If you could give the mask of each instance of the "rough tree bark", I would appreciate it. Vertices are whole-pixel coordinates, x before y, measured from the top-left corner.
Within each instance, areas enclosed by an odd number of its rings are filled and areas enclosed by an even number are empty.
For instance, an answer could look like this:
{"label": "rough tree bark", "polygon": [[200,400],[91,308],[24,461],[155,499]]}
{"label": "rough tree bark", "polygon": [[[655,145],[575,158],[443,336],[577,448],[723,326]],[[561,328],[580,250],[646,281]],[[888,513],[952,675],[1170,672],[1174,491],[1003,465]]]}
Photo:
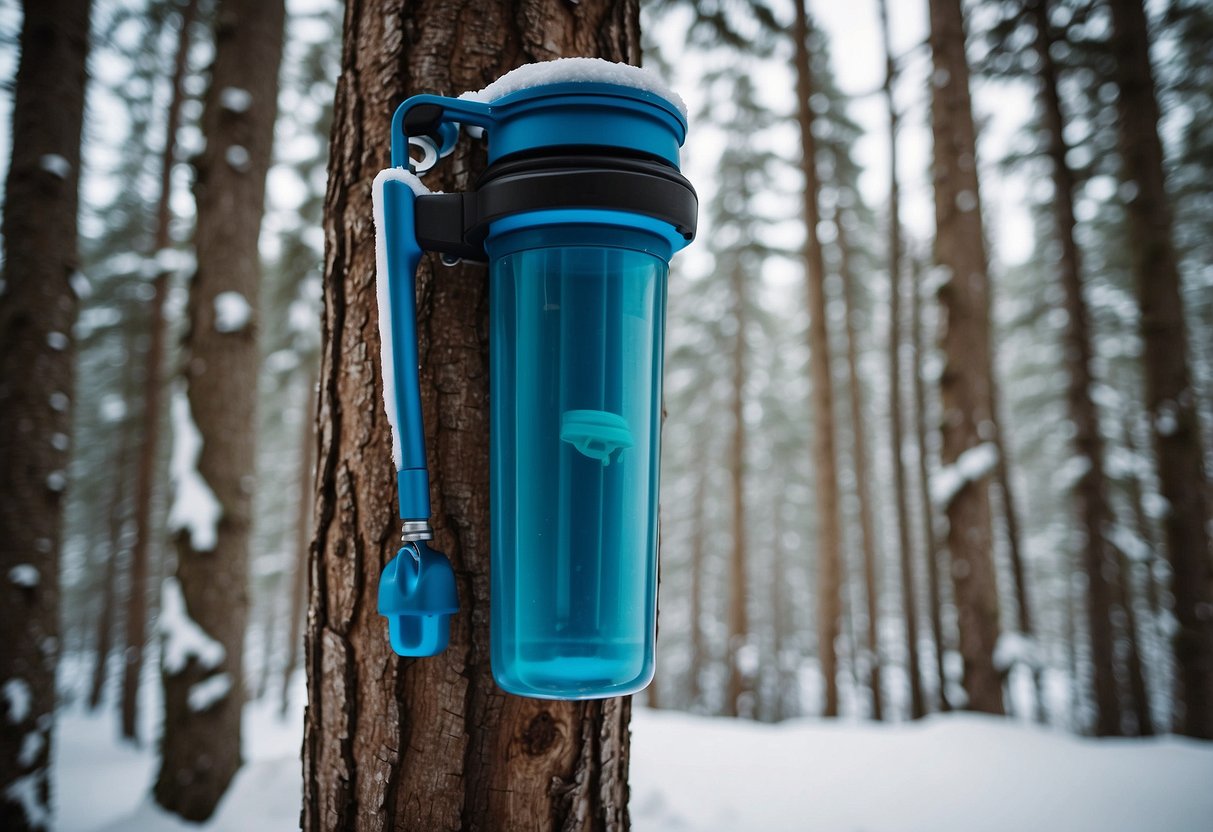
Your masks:
{"label": "rough tree bark", "polygon": [[[161,766],[153,793],[158,804],[192,821],[209,818],[241,763],[241,710],[244,699],[242,656],[248,613],[248,556],[255,449],[255,405],[259,364],[255,322],[260,274],[258,247],[267,172],[271,157],[284,24],[283,0],[220,0],[215,13],[215,55],[201,123],[207,146],[197,164],[195,194],[198,208],[195,238],[198,268],[190,287],[189,329],[185,342],[185,396],[202,442],[195,473],[211,488],[221,510],[214,541],[188,527],[176,531],[176,577],[186,614],[223,649],[222,657],[191,655],[178,666],[163,662],[165,713]],[[221,323],[220,308],[234,306],[244,314]],[[170,646],[175,634],[168,630],[164,637]]]}
{"label": "rough tree bark", "polygon": [[1193,737],[1213,740],[1213,613],[1213,556],[1210,552],[1208,494],[1195,394],[1190,375],[1186,329],[1177,260],[1172,238],[1172,210],[1166,190],[1162,148],[1158,133],[1159,110],[1149,53],[1148,22],[1141,0],[1109,0],[1113,22],[1113,45],[1118,84],[1119,138],[1124,180],[1134,186],[1127,204],[1129,233],[1141,315],[1146,403],[1152,422],[1160,490],[1170,506],[1164,524],[1178,627],[1174,639],[1179,705],[1175,729]]}
{"label": "rough tree bark", "polygon": [[[964,454],[994,439],[992,404],[987,260],[984,243],[976,161],[976,135],[969,90],[969,78],[960,0],[930,0],[930,43],[933,60],[932,90],[933,172],[936,212],[936,262],[948,273],[939,290],[941,316],[940,341],[946,362],[940,379],[942,406],[942,464],[952,466]],[[1004,713],[1000,674],[994,664],[993,654],[999,635],[999,606],[993,557],[988,471],[961,481],[946,502],[948,536],[968,708],[998,714]]]}
{"label": "rough tree bark", "polygon": [[[872,696],[872,719],[883,720],[880,649],[879,645],[879,578],[877,566],[876,541],[871,507],[867,460],[865,420],[863,414],[862,383],[858,365],[857,334],[855,324],[855,277],[851,268],[851,252],[847,237],[845,213],[839,212],[835,217],[841,261],[840,270],[843,286],[845,347],[848,372],[848,402],[853,436],[852,451],[859,513],[867,618],[866,648],[868,667],[868,681]],[[910,678],[913,705],[912,714],[914,718],[922,716],[922,692],[919,678],[916,628],[911,595],[907,600],[907,632],[911,633],[908,674]]]}
{"label": "rough tree bark", "polygon": [[5,254],[0,291],[0,499],[0,657],[0,828],[16,832],[50,827],[50,750],[55,707],[55,666],[59,653],[59,553],[70,431],[74,356],[73,328],[78,308],[77,210],[80,157],[90,19],[90,0],[48,0],[25,3],[19,58],[13,98],[11,159],[6,185],[2,228]]}
{"label": "rough tree bark", "polygon": [[746,457],[746,429],[744,419],[744,392],[746,377],[746,328],[747,324],[745,288],[746,275],[738,263],[729,277],[733,314],[737,325],[733,347],[730,409],[733,422],[728,459],[732,516],[732,544],[729,555],[728,612],[728,671],[724,709],[725,715],[753,717],[754,711],[752,669],[743,666],[743,651],[749,640],[747,558],[747,533],[745,495]]}
{"label": "rough tree bark", "polygon": [[1114,553],[1104,534],[1112,516],[1107,501],[1103,446],[1097,407],[1089,395],[1093,385],[1090,315],[1083,294],[1080,251],[1075,240],[1074,177],[1066,158],[1068,148],[1064,135],[1065,121],[1058,89],[1059,74],[1051,53],[1053,39],[1047,0],[1032,0],[1028,9],[1036,32],[1034,46],[1040,69],[1039,76],[1043,122],[1047,135],[1047,153],[1051,163],[1054,189],[1053,204],[1055,231],[1060,247],[1059,271],[1068,323],[1064,336],[1064,354],[1068,367],[1067,404],[1070,419],[1074,426],[1074,452],[1090,464],[1074,486],[1073,494],[1084,533],[1083,563],[1087,578],[1088,635],[1090,639],[1096,711],[1095,732],[1099,736],[1120,734],[1120,705],[1115,674],[1114,641],[1112,613],[1117,567]]}
{"label": "rough tree bark", "polygon": [[836,646],[841,620],[841,570],[840,531],[832,385],[826,312],[824,259],[817,231],[820,221],[819,195],[820,181],[816,163],[816,140],[812,132],[814,115],[810,102],[813,91],[809,43],[811,35],[805,0],[796,0],[793,32],[797,109],[802,156],[801,165],[804,177],[803,214],[805,233],[802,256],[805,265],[807,302],[810,318],[808,337],[812,393],[813,449],[818,546],[818,649],[825,694],[823,716],[838,716],[837,657]]}
{"label": "rough tree bark", "polygon": [[[149,343],[144,357],[142,435],[136,471],[134,514],[135,537],[130,556],[125,625],[125,643],[121,703],[122,736],[129,740],[138,742],[138,700],[148,613],[148,581],[151,538],[158,530],[152,528],[152,506],[157,470],[157,449],[162,418],[163,380],[162,368],[167,327],[163,310],[168,291],[169,274],[157,275],[153,283],[153,295],[149,303]],[[175,147],[190,41],[190,31],[197,14],[198,0],[188,0],[181,11],[165,130],[165,144],[160,161],[159,190],[153,246],[157,252],[170,246],[172,172],[175,162]]]}
{"label": "rough tree bark", "polygon": [[[305,648],[309,693],[304,745],[304,830],[627,829],[630,697],[583,702],[542,701],[505,695],[494,685],[489,668],[489,511],[488,286],[485,267],[471,263],[435,271],[435,259],[425,258],[418,274],[421,381],[430,465],[435,548],[449,555],[455,568],[461,604],[446,651],[433,659],[401,660],[392,653],[376,603],[377,576],[396,550],[399,530],[389,432],[381,403],[370,182],[387,164],[392,110],[408,95],[423,92],[453,94],[482,87],[516,65],[574,54],[637,63],[640,55],[637,1],[487,0],[463,5],[434,0],[406,4],[380,0],[346,6],[342,75],[338,81],[326,208],[325,303],[318,424],[319,444],[309,615]],[[485,150],[465,140],[427,181],[446,191],[467,190],[485,165]]]}

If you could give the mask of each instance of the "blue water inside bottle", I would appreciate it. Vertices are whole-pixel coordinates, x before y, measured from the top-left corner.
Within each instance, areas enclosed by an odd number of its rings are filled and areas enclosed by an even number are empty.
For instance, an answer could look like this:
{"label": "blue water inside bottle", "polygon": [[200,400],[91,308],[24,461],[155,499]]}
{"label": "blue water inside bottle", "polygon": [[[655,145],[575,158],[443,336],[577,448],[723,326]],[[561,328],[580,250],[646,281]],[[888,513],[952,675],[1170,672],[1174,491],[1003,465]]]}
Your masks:
{"label": "blue water inside bottle", "polygon": [[491,260],[492,541],[492,665],[498,684],[509,692],[533,697],[582,698],[623,695],[642,689],[652,678],[656,611],[658,470],[663,336],[668,266],[663,258],[638,250],[586,244],[519,250]]}

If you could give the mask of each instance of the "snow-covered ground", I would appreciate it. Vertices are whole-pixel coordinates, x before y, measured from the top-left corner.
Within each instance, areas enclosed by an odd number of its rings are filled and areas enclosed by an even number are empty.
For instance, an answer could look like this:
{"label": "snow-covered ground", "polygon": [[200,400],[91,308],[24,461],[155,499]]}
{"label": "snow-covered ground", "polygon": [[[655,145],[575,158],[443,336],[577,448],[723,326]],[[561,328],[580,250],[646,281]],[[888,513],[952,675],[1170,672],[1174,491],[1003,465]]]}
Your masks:
{"label": "snow-covered ground", "polygon": [[[798,720],[776,726],[637,708],[634,717],[631,779],[633,827],[639,832],[686,830],[813,830],[817,832],[950,832],[956,830],[1035,832],[1207,832],[1213,824],[1213,745],[1176,739],[1091,741],[1014,722],[970,715],[948,715],[904,725]],[[282,721],[273,703],[251,703],[246,712],[246,764],[212,821],[203,827],[183,823],[157,810],[146,796],[155,773],[152,752],[118,745],[112,714],[94,718],[69,710],[59,724],[56,759],[57,829],[67,832],[198,832],[273,832],[297,828],[299,811],[301,706]]]}

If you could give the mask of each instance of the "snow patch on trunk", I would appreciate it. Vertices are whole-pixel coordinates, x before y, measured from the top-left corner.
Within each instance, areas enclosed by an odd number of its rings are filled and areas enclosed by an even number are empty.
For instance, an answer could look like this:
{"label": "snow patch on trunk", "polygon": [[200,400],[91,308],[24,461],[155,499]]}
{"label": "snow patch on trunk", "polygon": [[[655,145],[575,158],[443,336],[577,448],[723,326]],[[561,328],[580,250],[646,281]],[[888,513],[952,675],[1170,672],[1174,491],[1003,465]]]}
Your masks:
{"label": "snow patch on trunk", "polygon": [[192,657],[204,670],[215,670],[227,656],[224,646],[209,635],[189,615],[179,581],[175,578],[166,578],[162,585],[161,610],[159,620],[159,630],[164,637],[163,648],[163,667],[171,676],[183,671]]}
{"label": "snow patch on trunk", "polygon": [[188,706],[192,712],[204,712],[228,696],[232,687],[232,681],[229,673],[219,673],[191,686],[188,692]]}
{"label": "snow patch on trunk", "polygon": [[32,828],[50,828],[51,818],[50,808],[43,800],[42,796],[45,792],[44,785],[47,774],[46,769],[41,769],[12,782],[5,791],[5,796],[9,801],[21,805],[26,818],[30,823]]}
{"label": "snow patch on trunk", "polygon": [[0,689],[6,707],[8,723],[15,725],[20,724],[28,718],[32,707],[32,693],[27,682],[20,678],[13,678],[6,681]]}
{"label": "snow patch on trunk", "polygon": [[72,164],[64,157],[57,154],[44,154],[40,159],[40,168],[59,179],[66,179],[70,174],[72,170]]}
{"label": "snow patch on trunk", "polygon": [[383,197],[384,183],[388,181],[403,181],[418,197],[432,193],[416,175],[402,168],[387,168],[376,175],[372,187],[372,196],[376,249],[376,282],[384,408],[391,428],[393,461],[398,472],[402,467],[402,449],[400,435],[401,428],[396,403],[395,383],[396,379],[393,344],[393,327],[387,257],[387,233]]}
{"label": "snow patch on trunk", "polygon": [[946,508],[967,484],[978,481],[989,474],[997,465],[999,458],[997,447],[993,442],[984,442],[963,452],[952,465],[945,466],[936,472],[930,482],[931,499],[939,507]]}
{"label": "snow patch on trunk", "polygon": [[234,291],[225,291],[216,295],[213,302],[215,316],[214,323],[215,330],[220,333],[234,333],[243,331],[248,324],[252,317],[252,307],[241,293]]}
{"label": "snow patch on trunk", "polygon": [[16,586],[28,589],[38,586],[40,582],[40,573],[38,569],[31,564],[25,563],[12,567],[9,572],[8,576],[10,583]]}
{"label": "snow patch on trunk", "polygon": [[184,390],[179,386],[174,389],[170,408],[173,427],[173,442],[170,465],[170,475],[175,490],[167,521],[171,532],[188,531],[193,549],[200,552],[213,550],[217,541],[217,525],[222,515],[222,506],[196,467],[203,445],[202,437],[192,417],[187,396]]}

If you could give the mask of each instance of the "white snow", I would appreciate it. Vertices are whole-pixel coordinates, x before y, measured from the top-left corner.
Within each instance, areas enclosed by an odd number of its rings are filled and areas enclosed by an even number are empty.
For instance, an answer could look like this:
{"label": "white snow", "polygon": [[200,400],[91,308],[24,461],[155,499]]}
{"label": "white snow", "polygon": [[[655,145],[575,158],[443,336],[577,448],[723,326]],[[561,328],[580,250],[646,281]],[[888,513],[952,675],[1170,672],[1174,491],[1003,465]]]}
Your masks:
{"label": "white snow", "polygon": [[72,164],[64,157],[57,154],[43,154],[40,159],[40,165],[41,169],[60,179],[66,179],[72,171]]}
{"label": "white snow", "polygon": [[213,301],[215,317],[214,324],[215,330],[220,333],[234,333],[242,331],[248,324],[252,317],[252,307],[242,293],[234,291],[225,291],[217,294]]}
{"label": "white snow", "polygon": [[673,104],[686,119],[688,110],[682,98],[668,86],[661,77],[646,69],[596,58],[572,57],[524,65],[507,73],[481,90],[465,92],[458,98],[485,103],[490,103],[522,89],[567,82],[589,82],[613,84],[649,92]]}
{"label": "white snow", "polygon": [[977,481],[988,475],[998,463],[997,445],[992,442],[984,442],[963,452],[953,464],[940,468],[931,478],[929,487],[932,500],[938,507],[947,507],[961,490],[969,483]]}
{"label": "white snow", "polygon": [[995,668],[1001,672],[1006,672],[1016,665],[1024,665],[1031,668],[1041,666],[1039,647],[1033,639],[1020,632],[1006,631],[1000,634],[993,653],[993,661]]}
{"label": "white snow", "polygon": [[32,693],[27,682],[19,678],[11,678],[5,682],[0,691],[5,703],[9,723],[14,725],[19,724],[28,719],[32,706]]}
{"label": "white snow", "polygon": [[61,470],[57,470],[49,473],[46,480],[46,485],[49,490],[56,493],[62,492],[66,488],[67,482],[67,478],[65,472]]}
{"label": "white snow", "polygon": [[391,308],[388,276],[385,220],[383,200],[383,186],[386,181],[401,181],[408,185],[413,192],[419,196],[431,193],[416,175],[402,168],[388,168],[377,174],[372,185],[372,195],[376,250],[376,284],[381,354],[381,369],[384,406],[391,430],[393,461],[398,471],[403,466],[399,419],[396,407],[394,354],[393,350]]}
{"label": "white snow", "polygon": [[102,397],[98,410],[103,420],[108,423],[114,423],[124,418],[127,413],[127,405],[123,396],[117,393],[109,393]]}
{"label": "white snow", "polygon": [[[638,832],[770,830],[822,830],[826,832],[1024,832],[1030,830],[1077,832],[1205,832],[1213,812],[1213,745],[1177,738],[1102,740],[1080,738],[1020,722],[968,714],[937,715],[915,723],[886,724],[802,719],[771,725],[742,720],[703,717],[638,707],[633,710],[630,783],[632,827]],[[210,822],[190,825],[156,808],[147,793],[155,775],[154,744],[139,750],[115,741],[114,715],[89,716],[72,707],[61,712],[54,766],[58,807],[57,828],[64,832],[237,832],[288,829],[297,826],[302,790],[298,751],[302,728],[303,695],[298,695],[288,720],[279,721],[274,696],[245,706],[245,752],[248,758]]]}
{"label": "white snow", "polygon": [[225,152],[225,160],[235,171],[243,173],[250,169],[250,156],[247,148],[240,145],[230,145]]}
{"label": "white snow", "polygon": [[87,276],[79,271],[74,271],[69,278],[69,284],[71,289],[78,299],[88,299],[92,294],[92,288],[91,283]]}
{"label": "white snow", "polygon": [[168,524],[171,531],[187,530],[190,535],[191,546],[196,552],[212,551],[216,544],[218,523],[222,515],[222,506],[196,466],[203,446],[202,437],[193,420],[187,396],[179,385],[173,392],[170,408],[173,430],[173,441],[170,464],[170,475],[174,488],[173,498],[168,517]]}
{"label": "white snow", "polygon": [[28,733],[23,737],[17,760],[19,766],[27,769],[33,766],[45,746],[45,735],[40,731],[35,730]]}
{"label": "white snow", "polygon": [[798,720],[771,726],[735,720],[714,719],[636,708],[634,712],[630,785],[633,828],[638,832],[665,830],[870,830],[874,832],[1021,832],[1025,830],[1198,832],[1206,829],[1213,806],[1213,747],[1175,738],[1156,740],[1089,740],[992,717],[958,713],[899,725]]}
{"label": "white snow", "polygon": [[226,87],[220,91],[220,104],[222,108],[234,113],[243,113],[248,111],[252,104],[252,95],[248,90],[234,87]]}
{"label": "white snow", "polygon": [[189,709],[194,712],[201,712],[210,708],[222,700],[230,693],[232,686],[232,681],[229,673],[218,673],[207,678],[202,681],[191,686],[187,696]]}
{"label": "white snow", "polygon": [[50,331],[46,337],[46,342],[49,347],[56,351],[63,351],[69,346],[69,339],[64,333],[56,331]]}
{"label": "white snow", "polygon": [[68,436],[61,432],[55,432],[51,438],[51,444],[53,448],[59,451],[65,451],[69,448],[70,444]]}
{"label": "white snow", "polygon": [[49,398],[49,403],[52,409],[58,412],[62,412],[66,411],[70,403],[69,397],[64,393],[60,391],[54,391]]}
{"label": "white snow", "polygon": [[1112,524],[1104,528],[1105,538],[1119,551],[1127,558],[1134,561],[1143,562],[1149,561],[1153,555],[1153,547],[1133,531],[1119,524]]}
{"label": "white snow", "polygon": [[44,768],[13,781],[5,791],[5,795],[10,801],[20,804],[23,808],[26,818],[30,821],[33,828],[49,828],[52,817],[50,808],[42,799],[43,792],[42,785],[47,773]]}
{"label": "white snow", "polygon": [[189,615],[179,581],[175,577],[164,578],[162,585],[160,618],[158,624],[159,630],[164,637],[162,649],[162,665],[169,674],[176,674],[183,671],[192,657],[203,669],[213,670],[222,663],[226,655],[225,648],[202,629]]}
{"label": "white snow", "polygon": [[1167,400],[1160,404],[1155,415],[1154,422],[1155,429],[1158,435],[1164,437],[1171,437],[1178,431],[1179,423],[1179,409],[1174,401]]}
{"label": "white snow", "polygon": [[25,588],[33,588],[39,585],[40,581],[40,572],[33,564],[23,563],[15,566],[10,569],[8,574],[8,578],[11,584]]}
{"label": "white snow", "polygon": [[152,278],[165,274],[178,274],[196,268],[196,259],[192,253],[184,250],[166,247],[158,251],[150,258],[147,271]]}

